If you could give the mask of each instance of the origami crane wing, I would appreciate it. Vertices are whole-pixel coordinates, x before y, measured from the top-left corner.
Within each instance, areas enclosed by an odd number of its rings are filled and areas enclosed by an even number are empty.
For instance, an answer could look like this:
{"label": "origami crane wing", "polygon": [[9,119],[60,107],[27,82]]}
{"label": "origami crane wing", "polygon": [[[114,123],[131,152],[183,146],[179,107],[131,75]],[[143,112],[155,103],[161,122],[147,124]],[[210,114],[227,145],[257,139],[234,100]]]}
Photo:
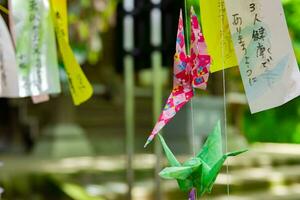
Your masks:
{"label": "origami crane wing", "polygon": [[221,123],[222,122],[218,121],[212,132],[209,135],[201,151],[201,152],[196,156],[202,160],[211,168],[213,167],[215,163],[216,163],[222,158],[223,154],[222,143],[221,126]]}
{"label": "origami crane wing", "polygon": [[194,172],[199,171],[199,173],[201,173],[201,169],[200,168],[202,164],[200,159],[198,158],[192,158],[185,162],[184,162],[182,166],[178,167],[169,167],[164,169],[160,174],[163,178],[170,179],[184,180],[188,178],[189,176],[192,180],[193,178],[198,176],[192,176]]}
{"label": "origami crane wing", "polygon": [[182,11],[181,9],[179,18],[177,35],[176,42],[176,51],[174,56],[173,71],[173,88],[175,88],[179,86],[190,85],[191,82],[189,74],[190,70],[188,65],[189,61],[188,56],[186,52],[185,35],[184,28],[184,24],[182,15]]}
{"label": "origami crane wing", "polygon": [[197,17],[193,8],[192,6],[191,11],[191,57],[190,61],[191,61],[190,65],[192,66],[191,72],[192,78],[192,84],[194,88],[197,88],[205,90],[207,86],[207,84],[209,77],[209,70],[211,62],[211,56],[208,55],[207,48],[203,34]]}
{"label": "origami crane wing", "polygon": [[189,64],[189,59],[186,53],[185,44],[184,30],[182,12],[181,10],[180,15],[178,29],[176,44],[176,52],[174,58],[174,66],[173,89],[161,114],[158,121],[155,126],[145,145],[145,148],[159,132],[175,115],[194,95],[194,92],[192,87],[191,78],[191,67]]}
{"label": "origami crane wing", "polygon": [[193,172],[194,171],[192,166],[184,166],[180,167],[168,167],[162,170],[159,174],[162,178],[168,179],[172,179],[183,180],[187,179]]}

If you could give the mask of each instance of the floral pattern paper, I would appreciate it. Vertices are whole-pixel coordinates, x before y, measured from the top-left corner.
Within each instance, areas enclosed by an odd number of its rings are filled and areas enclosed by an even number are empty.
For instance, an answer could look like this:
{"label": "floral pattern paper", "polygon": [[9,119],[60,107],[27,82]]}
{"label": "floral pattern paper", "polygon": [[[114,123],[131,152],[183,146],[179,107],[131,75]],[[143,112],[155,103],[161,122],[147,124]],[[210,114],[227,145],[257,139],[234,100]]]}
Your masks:
{"label": "floral pattern paper", "polygon": [[146,146],[150,143],[159,132],[176,114],[185,104],[189,102],[194,95],[194,88],[206,90],[207,84],[209,77],[209,69],[211,62],[211,58],[208,54],[206,45],[204,37],[201,31],[201,28],[198,19],[192,7],[191,12],[191,40],[190,55],[186,54],[186,49],[184,27],[182,12],[180,14],[177,37],[176,44],[176,52],[174,58],[173,89],[161,114],[158,121],[155,126],[145,145]]}

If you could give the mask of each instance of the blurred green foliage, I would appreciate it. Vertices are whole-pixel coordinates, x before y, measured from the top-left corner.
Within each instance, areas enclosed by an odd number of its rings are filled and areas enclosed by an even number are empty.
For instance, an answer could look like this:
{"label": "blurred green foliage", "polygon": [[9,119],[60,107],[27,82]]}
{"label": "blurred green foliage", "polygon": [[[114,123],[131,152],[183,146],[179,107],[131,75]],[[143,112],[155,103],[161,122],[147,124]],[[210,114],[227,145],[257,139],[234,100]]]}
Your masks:
{"label": "blurred green foliage", "polygon": [[103,42],[101,36],[115,26],[116,18],[116,12],[117,4],[119,0],[70,0],[68,5],[69,15],[69,23],[71,42],[73,48],[75,52],[78,56],[81,63],[96,64],[101,58],[103,50]]}
{"label": "blurred green foliage", "polygon": [[[256,114],[252,115],[250,113],[248,110],[245,112],[244,127],[243,131],[251,143],[252,142],[269,142],[292,143],[300,143],[300,99],[299,97],[294,100],[278,108],[273,109]],[[286,17],[293,43],[296,55],[299,63],[300,59],[300,0],[283,0],[284,8]]]}
{"label": "blurred green foliage", "polygon": [[291,36],[292,37],[295,50],[297,57],[299,63],[300,59],[300,0],[283,0],[284,8]]}

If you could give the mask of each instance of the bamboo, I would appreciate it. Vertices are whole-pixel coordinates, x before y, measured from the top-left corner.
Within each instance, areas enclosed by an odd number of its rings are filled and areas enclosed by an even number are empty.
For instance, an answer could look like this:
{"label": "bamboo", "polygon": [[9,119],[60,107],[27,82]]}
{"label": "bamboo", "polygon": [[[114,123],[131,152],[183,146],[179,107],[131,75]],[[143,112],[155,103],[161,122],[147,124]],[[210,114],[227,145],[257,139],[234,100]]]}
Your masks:
{"label": "bamboo", "polygon": [[[155,124],[161,112],[162,102],[162,98],[163,88],[161,72],[162,70],[162,56],[160,50],[152,51],[151,61],[152,59],[153,89],[153,106],[154,122]],[[151,42],[152,46],[160,47],[162,43],[161,35],[162,36],[161,26],[162,22],[161,15],[161,11],[158,7],[151,10],[151,28],[150,26],[151,34]],[[161,180],[158,174],[161,170],[162,166],[161,165],[162,149],[160,144],[158,140],[155,140],[154,145],[154,151],[156,156],[155,177],[155,200],[162,200],[162,187]],[[159,5],[161,2],[161,0],[152,0],[152,3]]]}
{"label": "bamboo", "polygon": [[[127,199],[132,200],[132,192],[134,181],[134,170],[133,166],[134,150],[134,141],[135,129],[134,131],[135,121],[134,106],[135,102],[134,95],[135,95],[134,90],[134,59],[132,55],[128,55],[124,57],[124,65],[125,87],[125,118],[126,140],[127,166],[127,180],[128,188]],[[124,29],[123,32],[124,33],[123,37],[123,49],[129,52],[133,51],[134,47],[134,20],[132,15],[128,14],[124,18],[123,25]],[[134,11],[134,0],[124,0],[123,7],[126,12]]]}

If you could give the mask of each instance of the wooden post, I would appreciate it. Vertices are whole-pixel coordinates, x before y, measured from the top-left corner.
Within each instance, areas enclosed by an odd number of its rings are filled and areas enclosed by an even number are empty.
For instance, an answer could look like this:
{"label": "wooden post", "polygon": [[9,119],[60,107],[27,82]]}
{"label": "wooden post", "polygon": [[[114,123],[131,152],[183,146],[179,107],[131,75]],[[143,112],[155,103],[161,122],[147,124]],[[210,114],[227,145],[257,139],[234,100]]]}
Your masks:
{"label": "wooden post", "polygon": [[[156,50],[152,52],[151,60],[152,65],[153,77],[153,103],[154,123],[156,122],[160,114],[162,106],[161,104],[162,102],[162,73],[161,75],[162,67],[162,56],[161,51],[158,50],[162,43],[162,32],[161,28],[162,22],[162,15],[160,7],[161,0],[151,0],[152,4],[156,6],[152,9],[150,13],[151,17],[151,25],[150,29],[151,33],[151,44]],[[161,181],[159,175],[158,175],[161,169],[161,153],[162,151],[161,146],[158,140],[155,140],[154,145],[154,151],[156,156],[155,179],[155,200],[162,200],[162,190]]]}
{"label": "wooden post", "polygon": [[[127,175],[128,191],[128,195],[127,199],[132,200],[132,190],[134,182],[134,171],[133,167],[134,147],[134,137],[135,133],[134,126],[135,125],[134,106],[134,59],[132,55],[129,54],[124,57],[124,64],[125,86],[125,116],[126,138],[127,164]],[[124,31],[123,29],[124,36],[123,41],[123,47],[126,52],[131,52],[134,48],[134,20],[133,16],[128,13],[134,10],[134,0],[124,0],[123,7],[126,13],[123,23]]]}

